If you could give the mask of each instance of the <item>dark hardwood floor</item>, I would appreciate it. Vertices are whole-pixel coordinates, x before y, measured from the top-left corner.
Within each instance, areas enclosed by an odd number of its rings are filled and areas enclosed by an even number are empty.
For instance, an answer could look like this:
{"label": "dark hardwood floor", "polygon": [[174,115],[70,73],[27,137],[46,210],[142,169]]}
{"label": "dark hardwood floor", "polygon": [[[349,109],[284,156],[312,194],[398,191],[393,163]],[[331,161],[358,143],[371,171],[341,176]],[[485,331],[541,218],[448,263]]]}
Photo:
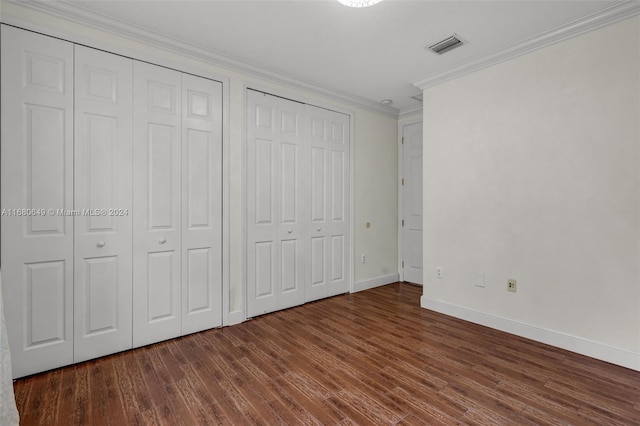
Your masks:
{"label": "dark hardwood floor", "polygon": [[317,424],[336,425],[359,424],[507,424],[640,425],[640,373],[419,308],[421,287],[398,283],[358,293],[343,295],[260,317],[235,326],[212,330],[17,380],[14,387],[22,425],[84,425]]}

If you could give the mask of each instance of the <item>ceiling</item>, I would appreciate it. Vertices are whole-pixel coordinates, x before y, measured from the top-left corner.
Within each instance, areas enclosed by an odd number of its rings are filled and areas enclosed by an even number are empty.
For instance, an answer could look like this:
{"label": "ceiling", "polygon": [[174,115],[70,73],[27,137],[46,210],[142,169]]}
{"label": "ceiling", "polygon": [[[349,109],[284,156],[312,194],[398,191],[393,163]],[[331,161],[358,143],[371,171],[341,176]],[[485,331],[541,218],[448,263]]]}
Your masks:
{"label": "ceiling", "polygon": [[[536,37],[601,12],[620,3],[612,0],[596,1],[569,0],[539,1],[512,0],[508,1],[426,1],[386,0],[372,7],[356,9],[343,6],[334,0],[247,1],[243,0],[227,1],[212,0],[202,1],[177,0],[171,1],[116,1],[83,0],[66,2],[74,8],[119,21],[237,61],[342,94],[378,102],[383,99],[391,99],[395,108],[405,112],[421,104],[410,97],[422,92],[410,82],[441,74],[465,64],[492,55]],[[466,44],[441,56],[430,52],[424,48],[454,33],[465,40]]]}

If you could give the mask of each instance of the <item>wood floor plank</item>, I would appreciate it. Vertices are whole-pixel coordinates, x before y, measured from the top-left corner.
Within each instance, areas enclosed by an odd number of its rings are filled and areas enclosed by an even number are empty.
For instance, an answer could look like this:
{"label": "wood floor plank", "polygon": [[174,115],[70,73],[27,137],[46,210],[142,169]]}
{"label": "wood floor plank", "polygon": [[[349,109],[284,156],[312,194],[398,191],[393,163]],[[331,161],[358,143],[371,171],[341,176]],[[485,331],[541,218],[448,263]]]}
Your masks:
{"label": "wood floor plank", "polygon": [[337,296],[279,312],[261,316],[235,326],[215,329],[16,380],[14,388],[22,425],[236,425],[360,425],[367,424],[412,425],[464,424],[475,425],[640,425],[640,373],[420,308],[421,287],[400,282],[352,294]]}

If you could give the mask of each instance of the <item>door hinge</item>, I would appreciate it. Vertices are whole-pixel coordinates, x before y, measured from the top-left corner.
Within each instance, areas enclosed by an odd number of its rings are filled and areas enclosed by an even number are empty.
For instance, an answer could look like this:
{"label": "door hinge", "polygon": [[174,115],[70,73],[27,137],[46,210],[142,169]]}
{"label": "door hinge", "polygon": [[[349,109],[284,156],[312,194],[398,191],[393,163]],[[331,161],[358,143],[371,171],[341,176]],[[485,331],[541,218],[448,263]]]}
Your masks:
{"label": "door hinge", "polygon": [[404,227],[404,222],[405,222],[403,218],[402,223],[402,227]]}
{"label": "door hinge", "polygon": [[404,268],[404,261],[402,261],[402,268]]}
{"label": "door hinge", "polygon": [[404,144],[404,137],[402,137],[401,140],[401,144]]}
{"label": "door hinge", "polygon": [[402,181],[402,186],[404,186],[404,178],[402,178],[401,183]]}

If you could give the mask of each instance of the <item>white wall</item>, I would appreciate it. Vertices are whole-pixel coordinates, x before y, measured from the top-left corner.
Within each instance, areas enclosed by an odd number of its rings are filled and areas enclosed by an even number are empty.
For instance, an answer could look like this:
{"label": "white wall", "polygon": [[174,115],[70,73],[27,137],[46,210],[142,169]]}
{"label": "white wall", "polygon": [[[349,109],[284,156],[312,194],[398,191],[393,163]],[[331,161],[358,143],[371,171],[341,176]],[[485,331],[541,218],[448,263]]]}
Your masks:
{"label": "white wall", "polygon": [[[317,92],[242,73],[205,60],[152,46],[148,43],[116,35],[107,31],[22,7],[11,2],[1,1],[3,22],[101,49],[212,78],[223,78],[228,106],[226,127],[229,147],[229,238],[230,242],[229,275],[228,324],[244,320],[245,295],[244,258],[244,214],[245,90],[248,86],[353,114],[354,120],[352,143],[354,143],[354,245],[359,252],[367,253],[370,260],[364,265],[354,258],[354,274],[356,282],[384,278],[389,274],[397,274],[397,194],[395,190],[397,175],[396,133],[398,119]],[[371,221],[371,229],[365,229],[364,221]]]}
{"label": "white wall", "polygon": [[[424,252],[425,280],[423,306],[500,328],[640,370],[640,165],[639,161],[640,125],[639,21],[636,17],[445,83],[424,91]],[[474,287],[475,273],[486,273],[486,288]],[[506,290],[507,278],[517,278],[517,293]],[[436,265],[444,269],[444,279],[433,278]]]}
{"label": "white wall", "polygon": [[[381,117],[376,121],[370,120],[361,124],[357,118],[356,136],[359,141],[356,145],[355,164],[355,191],[354,195],[355,211],[354,225],[355,231],[355,281],[358,289],[368,288],[375,284],[380,284],[375,279],[384,278],[382,283],[397,282],[398,233],[397,228],[398,219],[397,200],[398,167],[397,138],[397,119],[389,117]],[[366,263],[361,262],[361,254],[366,255]],[[366,227],[369,222],[370,228]]]}

